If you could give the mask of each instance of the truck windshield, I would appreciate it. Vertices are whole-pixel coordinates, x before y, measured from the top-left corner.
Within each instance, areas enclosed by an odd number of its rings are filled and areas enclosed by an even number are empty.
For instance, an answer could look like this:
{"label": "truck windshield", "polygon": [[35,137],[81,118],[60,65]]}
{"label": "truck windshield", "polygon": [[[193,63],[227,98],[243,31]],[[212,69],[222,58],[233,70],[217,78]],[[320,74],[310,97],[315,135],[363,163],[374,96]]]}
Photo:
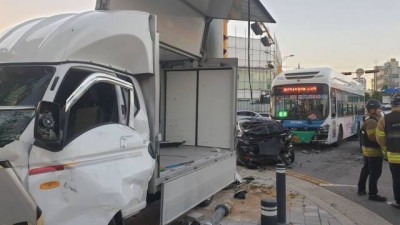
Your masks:
{"label": "truck windshield", "polygon": [[26,127],[33,118],[35,114],[35,107],[42,98],[55,72],[55,68],[46,66],[0,66],[0,148],[11,142],[18,139]]}
{"label": "truck windshield", "polygon": [[298,120],[322,120],[326,119],[329,114],[329,103],[328,86],[319,84],[320,85],[310,85],[292,86],[294,85],[286,86],[274,87],[272,98],[272,112],[275,118],[281,119]]}
{"label": "truck windshield", "polygon": [[33,107],[32,109],[16,110],[0,110],[0,148],[18,139],[26,127],[35,115],[35,111]]}
{"label": "truck windshield", "polygon": [[46,90],[55,71],[55,68],[46,66],[7,66],[1,67],[0,65],[0,106],[36,106],[37,104],[42,98]]}

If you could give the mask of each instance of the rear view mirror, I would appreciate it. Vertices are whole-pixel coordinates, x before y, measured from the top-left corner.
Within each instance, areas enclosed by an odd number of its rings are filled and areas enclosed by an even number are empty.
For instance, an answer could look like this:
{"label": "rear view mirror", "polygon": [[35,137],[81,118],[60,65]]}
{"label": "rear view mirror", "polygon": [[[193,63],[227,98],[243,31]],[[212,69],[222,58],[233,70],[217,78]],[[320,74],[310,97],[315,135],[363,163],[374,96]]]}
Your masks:
{"label": "rear view mirror", "polygon": [[336,113],[332,113],[331,116],[333,118],[337,117],[336,116]]}
{"label": "rear view mirror", "polygon": [[61,121],[60,117],[61,111],[59,105],[53,102],[41,101],[38,105],[36,111],[34,132],[35,142],[43,147],[47,149],[52,149],[55,147],[60,147],[62,138],[61,133],[60,125]]}

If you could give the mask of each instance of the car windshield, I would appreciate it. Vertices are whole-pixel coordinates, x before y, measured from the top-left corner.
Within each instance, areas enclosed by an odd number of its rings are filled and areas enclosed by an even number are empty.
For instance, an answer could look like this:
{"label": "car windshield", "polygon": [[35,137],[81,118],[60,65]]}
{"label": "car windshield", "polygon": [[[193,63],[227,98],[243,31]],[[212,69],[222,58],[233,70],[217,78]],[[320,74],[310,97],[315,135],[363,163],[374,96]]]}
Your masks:
{"label": "car windshield", "polygon": [[301,120],[322,120],[326,119],[329,113],[329,105],[328,92],[327,85],[304,85],[300,87],[298,86],[280,87],[279,86],[277,90],[273,90],[277,93],[272,96],[272,112],[274,116],[280,119]]}
{"label": "car windshield", "polygon": [[0,147],[18,139],[26,127],[33,118],[35,114],[35,107],[42,98],[55,72],[55,68],[46,66],[0,66]]}

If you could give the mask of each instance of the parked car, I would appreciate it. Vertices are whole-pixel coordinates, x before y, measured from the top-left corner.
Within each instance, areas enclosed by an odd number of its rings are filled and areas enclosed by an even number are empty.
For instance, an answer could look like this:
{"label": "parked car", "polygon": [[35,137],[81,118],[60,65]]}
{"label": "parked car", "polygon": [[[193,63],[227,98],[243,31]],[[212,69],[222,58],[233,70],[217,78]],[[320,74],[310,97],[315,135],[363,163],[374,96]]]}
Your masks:
{"label": "parked car", "polygon": [[261,116],[269,119],[272,119],[269,113],[259,113]]}
{"label": "parked car", "polygon": [[241,111],[237,111],[237,118],[238,120],[249,119],[255,118],[264,119],[268,119],[259,113],[253,111],[243,110]]}
{"label": "parked car", "polygon": [[237,159],[238,163],[247,166],[281,162],[283,162],[288,165],[294,162],[295,155],[293,150],[290,131],[274,120],[269,120],[257,118],[248,119],[240,120],[237,125],[237,146],[236,144]]}
{"label": "parked car", "polygon": [[387,114],[391,112],[392,108],[393,107],[389,104],[383,104],[381,107],[382,110],[384,114]]}

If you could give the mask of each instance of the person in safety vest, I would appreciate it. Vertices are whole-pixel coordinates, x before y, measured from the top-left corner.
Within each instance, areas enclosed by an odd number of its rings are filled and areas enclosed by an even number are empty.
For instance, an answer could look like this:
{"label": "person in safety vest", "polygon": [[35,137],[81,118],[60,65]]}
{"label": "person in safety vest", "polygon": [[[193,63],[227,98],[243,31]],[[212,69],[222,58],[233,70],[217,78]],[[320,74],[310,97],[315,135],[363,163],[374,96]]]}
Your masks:
{"label": "person in safety vest", "polygon": [[382,148],[387,157],[392,175],[394,197],[396,202],[391,205],[394,207],[400,209],[400,93],[397,93],[391,98],[392,112],[386,115],[379,120],[377,128],[376,137],[377,141]]}
{"label": "person in safety vest", "polygon": [[366,107],[368,115],[362,127],[361,133],[362,143],[362,150],[364,158],[364,165],[361,171],[359,180],[358,185],[358,195],[362,196],[366,194],[366,182],[369,175],[369,184],[368,188],[369,192],[369,200],[383,202],[387,200],[386,198],[379,195],[378,194],[377,184],[382,172],[383,153],[380,146],[377,142],[376,137],[376,131],[378,122],[381,116],[381,105],[376,99],[371,99],[366,103]]}

